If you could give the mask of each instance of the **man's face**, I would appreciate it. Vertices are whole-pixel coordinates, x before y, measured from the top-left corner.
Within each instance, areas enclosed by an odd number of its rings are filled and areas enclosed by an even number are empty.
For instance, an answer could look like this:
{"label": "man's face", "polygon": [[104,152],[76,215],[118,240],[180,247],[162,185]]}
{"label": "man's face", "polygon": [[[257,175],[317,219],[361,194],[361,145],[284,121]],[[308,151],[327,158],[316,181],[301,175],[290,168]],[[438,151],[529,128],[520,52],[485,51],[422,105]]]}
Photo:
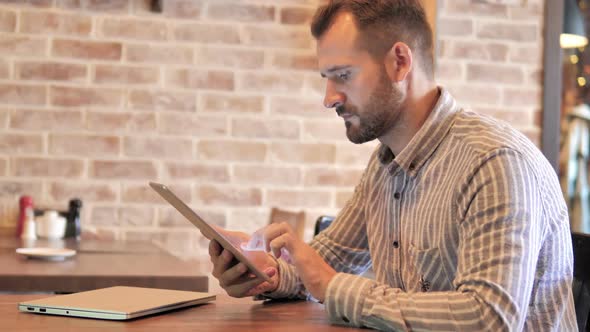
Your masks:
{"label": "man's face", "polygon": [[347,13],[337,15],[333,24],[320,39],[317,47],[319,66],[322,76],[327,78],[325,99],[323,104],[328,108],[335,108],[338,115],[344,119],[346,127],[347,136],[351,142],[358,144],[371,141],[384,135],[394,128],[400,113],[401,106],[405,97],[404,93],[395,88],[387,75],[384,63],[378,63],[370,56],[368,52],[359,48],[356,42],[358,33],[353,16]]}

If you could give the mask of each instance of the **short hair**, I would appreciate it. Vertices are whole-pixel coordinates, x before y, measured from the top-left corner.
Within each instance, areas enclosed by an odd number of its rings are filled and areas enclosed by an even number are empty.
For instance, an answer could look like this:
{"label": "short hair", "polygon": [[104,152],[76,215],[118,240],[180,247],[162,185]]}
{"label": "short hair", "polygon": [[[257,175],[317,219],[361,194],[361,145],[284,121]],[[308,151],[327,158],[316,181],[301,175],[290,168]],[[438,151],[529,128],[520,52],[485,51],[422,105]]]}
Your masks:
{"label": "short hair", "polygon": [[318,40],[331,26],[337,14],[347,11],[353,15],[361,35],[357,42],[359,46],[367,50],[374,59],[382,59],[395,43],[399,41],[406,43],[418,56],[421,61],[423,69],[430,79],[434,77],[434,66],[433,43],[432,30],[426,18],[426,14],[419,0],[330,0],[329,3],[318,8],[311,23],[311,34]]}

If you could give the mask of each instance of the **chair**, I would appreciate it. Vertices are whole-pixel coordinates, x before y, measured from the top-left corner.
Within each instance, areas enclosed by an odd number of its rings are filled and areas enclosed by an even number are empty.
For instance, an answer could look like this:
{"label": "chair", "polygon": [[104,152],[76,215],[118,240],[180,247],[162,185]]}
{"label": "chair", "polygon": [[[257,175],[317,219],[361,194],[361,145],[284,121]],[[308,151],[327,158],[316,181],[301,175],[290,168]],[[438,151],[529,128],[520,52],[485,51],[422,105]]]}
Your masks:
{"label": "chair", "polygon": [[285,222],[293,228],[300,239],[304,239],[305,219],[305,211],[293,212],[273,207],[271,210],[269,224],[276,223]]}
{"label": "chair", "polygon": [[590,327],[588,323],[588,316],[590,312],[590,264],[588,264],[588,257],[590,257],[590,235],[579,233],[572,233],[572,239],[574,262],[574,267],[573,271],[574,277],[572,288],[579,331],[590,331]]}

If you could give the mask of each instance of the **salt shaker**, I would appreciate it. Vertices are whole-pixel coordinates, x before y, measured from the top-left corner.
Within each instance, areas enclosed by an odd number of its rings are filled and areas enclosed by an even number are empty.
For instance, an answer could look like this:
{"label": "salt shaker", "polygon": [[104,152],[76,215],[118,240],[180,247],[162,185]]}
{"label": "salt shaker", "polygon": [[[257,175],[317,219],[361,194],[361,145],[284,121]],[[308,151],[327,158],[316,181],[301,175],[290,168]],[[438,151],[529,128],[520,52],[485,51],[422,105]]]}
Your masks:
{"label": "salt shaker", "polygon": [[34,217],[34,212],[32,208],[33,207],[27,207],[25,212],[26,218],[21,236],[21,239],[28,240],[35,240],[36,238],[36,225]]}

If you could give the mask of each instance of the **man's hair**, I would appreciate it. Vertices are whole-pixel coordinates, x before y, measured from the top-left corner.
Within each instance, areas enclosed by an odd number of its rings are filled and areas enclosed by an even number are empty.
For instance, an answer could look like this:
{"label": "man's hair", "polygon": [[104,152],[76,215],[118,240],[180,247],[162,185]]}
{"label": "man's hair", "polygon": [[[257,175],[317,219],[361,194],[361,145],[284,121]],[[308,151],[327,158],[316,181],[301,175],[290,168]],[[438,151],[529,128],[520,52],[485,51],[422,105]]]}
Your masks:
{"label": "man's hair", "polygon": [[328,4],[319,7],[314,16],[311,26],[312,35],[318,40],[331,27],[337,14],[344,12],[349,12],[354,16],[360,33],[357,43],[361,48],[366,49],[374,59],[382,59],[395,43],[399,41],[406,43],[419,58],[424,71],[429,78],[433,78],[434,63],[433,56],[433,44],[432,31],[427,21],[424,9],[418,0],[330,0]]}

